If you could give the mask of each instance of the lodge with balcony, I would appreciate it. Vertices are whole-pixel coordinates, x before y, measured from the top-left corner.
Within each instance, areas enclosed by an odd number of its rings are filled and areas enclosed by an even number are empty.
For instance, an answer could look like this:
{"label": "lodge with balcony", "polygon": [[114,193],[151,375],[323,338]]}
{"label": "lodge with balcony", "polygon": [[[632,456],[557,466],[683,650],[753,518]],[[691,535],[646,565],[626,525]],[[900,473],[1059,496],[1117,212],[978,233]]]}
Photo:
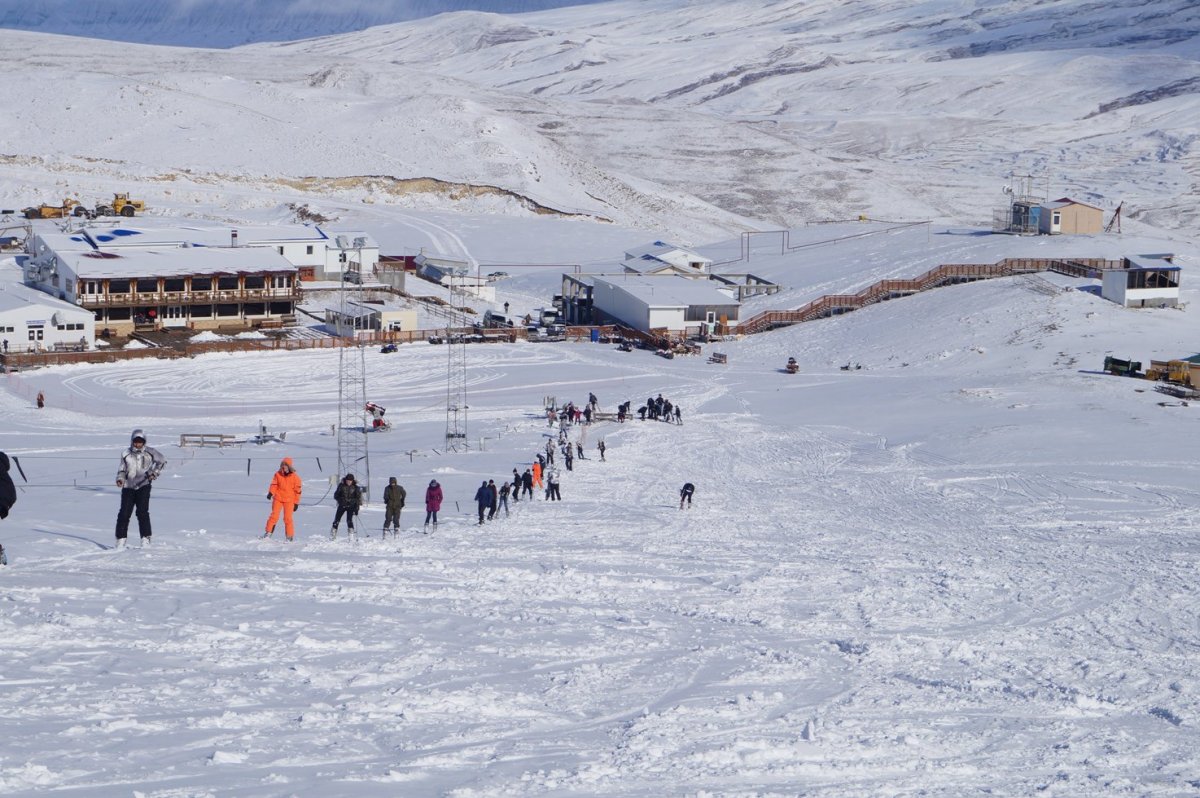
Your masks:
{"label": "lodge with balcony", "polygon": [[300,296],[298,268],[273,249],[244,247],[234,248],[182,247],[111,251],[56,251],[35,242],[25,266],[25,283],[93,312],[97,328],[121,335],[140,329],[207,329],[276,326],[295,321],[295,308]]}

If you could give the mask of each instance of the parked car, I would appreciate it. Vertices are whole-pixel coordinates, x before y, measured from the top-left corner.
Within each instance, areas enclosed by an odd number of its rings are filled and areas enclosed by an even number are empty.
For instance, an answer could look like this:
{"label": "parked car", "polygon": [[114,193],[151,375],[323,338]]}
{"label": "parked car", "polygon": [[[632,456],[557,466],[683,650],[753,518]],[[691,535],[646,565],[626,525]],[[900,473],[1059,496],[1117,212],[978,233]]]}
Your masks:
{"label": "parked car", "polygon": [[509,273],[502,271],[496,271],[488,274],[488,278],[493,280],[497,280],[509,277]]}
{"label": "parked car", "polygon": [[484,313],[483,322],[483,327],[494,328],[511,328],[515,326],[512,321],[508,316],[489,310]]}

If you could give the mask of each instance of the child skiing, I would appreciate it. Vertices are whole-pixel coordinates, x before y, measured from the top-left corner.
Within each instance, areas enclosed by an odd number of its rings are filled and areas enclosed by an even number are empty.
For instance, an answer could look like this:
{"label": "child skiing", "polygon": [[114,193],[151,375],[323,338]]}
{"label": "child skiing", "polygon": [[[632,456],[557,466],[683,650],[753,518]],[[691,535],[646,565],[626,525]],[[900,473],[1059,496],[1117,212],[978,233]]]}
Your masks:
{"label": "child skiing", "polygon": [[436,532],[438,523],[437,514],[440,509],[443,499],[443,492],[438,482],[435,479],[430,482],[426,492],[425,501],[427,513],[424,526],[424,530],[427,535],[430,531],[429,526],[431,518],[433,525],[432,531]]}
{"label": "child skiing", "polygon": [[692,497],[696,488],[692,483],[688,482],[682,486],[680,493],[680,509],[683,510],[686,500],[687,508],[690,509],[692,504]]}

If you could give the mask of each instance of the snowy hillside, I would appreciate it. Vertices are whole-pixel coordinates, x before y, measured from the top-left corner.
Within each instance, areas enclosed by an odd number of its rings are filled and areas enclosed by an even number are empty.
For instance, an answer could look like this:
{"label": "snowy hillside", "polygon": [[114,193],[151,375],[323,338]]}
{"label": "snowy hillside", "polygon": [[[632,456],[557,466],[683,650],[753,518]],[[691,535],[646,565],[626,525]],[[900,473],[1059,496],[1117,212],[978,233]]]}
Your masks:
{"label": "snowy hillside", "polygon": [[208,0],[202,4],[180,0],[126,0],[118,4],[89,0],[4,0],[0,2],[0,27],[99,39],[196,47],[231,47],[251,42],[292,40],[359,30],[369,27],[448,12],[476,9],[500,13],[518,13],[570,5],[581,5],[598,0],[341,0],[330,6],[299,0]]}
{"label": "snowy hillside", "polygon": [[[1197,290],[1185,290],[1185,309],[1127,311],[1098,298],[1080,281],[1016,278],[945,288],[838,317],[721,345],[728,366],[585,343],[474,346],[469,353],[470,453],[444,452],[445,349],[422,343],[367,355],[369,389],[396,428],[370,437],[372,501],[358,543],[330,540],[336,352],[245,354],[57,368],[8,376],[0,393],[0,448],[19,459],[19,501],[0,529],[11,563],[0,571],[0,795],[70,792],[88,796],[507,795],[1023,796],[1191,795],[1197,790],[1200,620],[1194,412],[1137,380],[1098,374],[1104,355],[1160,357],[1193,352]],[[682,426],[638,420],[567,430],[588,455],[562,476],[562,503],[535,498],[478,527],[472,495],[483,478],[502,482],[546,444],[543,397],[582,401],[592,391],[605,409],[660,393],[682,406]],[[153,548],[112,551],[116,455],[139,426],[171,461],[152,498]],[[795,275],[794,290],[864,265],[919,263],[931,244],[941,255],[993,259],[998,237],[905,234],[864,237],[816,248],[826,268]],[[259,540],[269,506],[263,493],[282,455],[294,457],[305,483],[296,544]],[[288,443],[217,450],[178,448],[180,433],[257,431],[259,420]],[[392,474],[409,490],[399,540],[380,540],[379,491]],[[606,227],[540,219],[586,249],[611,247]],[[422,534],[424,488],[436,478],[447,495],[436,534]],[[503,227],[486,219],[463,235],[481,249]],[[678,489],[687,480],[697,485],[694,509],[680,511]],[[800,374],[782,373],[788,355],[801,361]]]}
{"label": "snowy hillside", "polygon": [[[583,5],[515,16],[470,12],[447,14],[328,38],[213,52],[62,38],[10,30],[0,32],[7,105],[1,117],[0,202],[17,207],[76,194],[89,200],[122,187],[142,193],[156,208],[212,215],[300,203],[393,205],[506,215],[573,214],[704,243],[744,231],[859,216],[987,222],[1011,173],[1033,173],[1039,191],[1053,197],[1069,194],[1110,211],[1124,201],[1126,217],[1163,229],[1194,230],[1199,173],[1200,65],[1195,54],[1198,7],[1186,0],[1095,4],[1021,2],[990,4],[964,15],[956,4],[745,2],[642,0]],[[180,31],[204,30],[202,23],[179,17]]]}

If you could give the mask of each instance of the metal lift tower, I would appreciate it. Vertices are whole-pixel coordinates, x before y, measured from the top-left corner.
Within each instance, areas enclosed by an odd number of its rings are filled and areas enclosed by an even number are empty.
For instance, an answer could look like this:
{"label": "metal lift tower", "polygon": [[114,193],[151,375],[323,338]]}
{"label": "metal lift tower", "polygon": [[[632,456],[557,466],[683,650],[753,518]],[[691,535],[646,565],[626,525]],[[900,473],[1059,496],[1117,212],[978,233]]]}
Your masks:
{"label": "metal lift tower", "polygon": [[450,279],[451,304],[446,339],[448,352],[446,414],[446,447],[453,452],[469,450],[467,434],[468,407],[466,394],[467,384],[467,335],[463,332],[455,332],[454,325],[469,326],[468,318],[460,309],[466,305],[466,292],[462,289],[466,272],[456,272]]}
{"label": "metal lift tower", "polygon": [[[339,482],[348,473],[355,474],[358,485],[362,488],[364,504],[370,499],[370,475],[367,436],[370,427],[366,419],[366,386],[365,347],[357,334],[362,318],[362,261],[361,252],[366,243],[365,238],[358,237],[351,243],[343,236],[337,236],[336,243],[343,254],[338,325],[336,331],[339,336],[352,338],[351,342],[339,348],[338,419],[338,471],[336,478]],[[358,277],[357,281],[347,280],[347,275],[352,272]],[[349,260],[351,251],[357,253],[357,262]]]}

